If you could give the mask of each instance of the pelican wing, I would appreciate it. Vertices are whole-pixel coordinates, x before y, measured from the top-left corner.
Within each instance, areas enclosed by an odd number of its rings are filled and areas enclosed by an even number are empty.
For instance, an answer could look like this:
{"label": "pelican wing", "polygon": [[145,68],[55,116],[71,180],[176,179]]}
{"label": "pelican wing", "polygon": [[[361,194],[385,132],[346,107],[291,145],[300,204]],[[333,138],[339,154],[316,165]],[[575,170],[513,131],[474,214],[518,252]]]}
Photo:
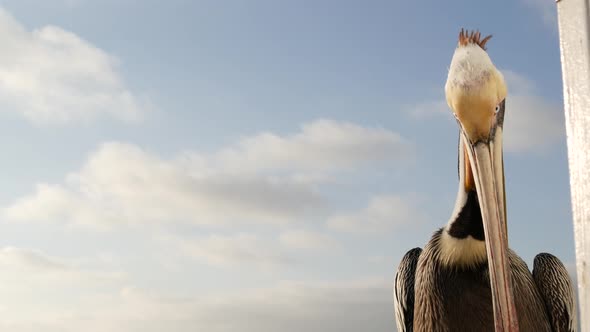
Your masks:
{"label": "pelican wing", "polygon": [[409,332],[413,331],[414,305],[414,288],[416,267],[417,267],[419,257],[422,251],[422,248],[414,248],[407,252],[402,259],[400,263],[396,274],[394,288],[395,311],[397,327],[399,332]]}
{"label": "pelican wing", "polygon": [[533,278],[545,304],[552,327],[553,331],[573,332],[577,330],[576,307],[572,282],[566,268],[558,258],[548,253],[541,253],[536,256],[534,260]]}

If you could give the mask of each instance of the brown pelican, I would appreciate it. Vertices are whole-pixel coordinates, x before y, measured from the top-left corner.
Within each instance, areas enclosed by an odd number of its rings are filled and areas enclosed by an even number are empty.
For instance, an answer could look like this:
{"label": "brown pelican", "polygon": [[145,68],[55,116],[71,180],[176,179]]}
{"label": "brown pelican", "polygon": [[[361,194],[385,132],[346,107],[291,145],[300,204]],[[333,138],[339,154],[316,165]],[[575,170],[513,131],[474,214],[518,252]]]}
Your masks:
{"label": "brown pelican", "polygon": [[416,248],[407,252],[398,267],[394,288],[396,320],[399,331],[519,331],[575,331],[577,326],[572,283],[564,266],[554,255],[543,253],[536,255],[532,274],[523,260],[508,248],[506,218],[502,145],[502,135],[507,89],[502,75],[495,67],[487,54],[485,46],[491,36],[482,39],[480,33],[460,30],[458,45],[452,59],[445,88],[447,102],[459,125],[459,185],[455,208],[446,226],[436,231],[424,249]]}

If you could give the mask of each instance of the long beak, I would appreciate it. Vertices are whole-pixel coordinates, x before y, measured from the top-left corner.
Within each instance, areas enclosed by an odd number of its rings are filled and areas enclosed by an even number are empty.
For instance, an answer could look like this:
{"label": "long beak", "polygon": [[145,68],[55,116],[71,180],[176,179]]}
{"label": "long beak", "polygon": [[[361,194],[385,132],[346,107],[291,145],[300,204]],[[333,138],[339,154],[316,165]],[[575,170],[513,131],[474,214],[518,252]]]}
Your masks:
{"label": "long beak", "polygon": [[500,125],[491,129],[493,133],[488,142],[480,141],[473,143],[468,139],[467,134],[463,133],[474,178],[482,215],[489,269],[494,310],[495,331],[518,331],[518,322],[513,294],[511,271],[509,267],[507,230],[502,147],[502,129]]}

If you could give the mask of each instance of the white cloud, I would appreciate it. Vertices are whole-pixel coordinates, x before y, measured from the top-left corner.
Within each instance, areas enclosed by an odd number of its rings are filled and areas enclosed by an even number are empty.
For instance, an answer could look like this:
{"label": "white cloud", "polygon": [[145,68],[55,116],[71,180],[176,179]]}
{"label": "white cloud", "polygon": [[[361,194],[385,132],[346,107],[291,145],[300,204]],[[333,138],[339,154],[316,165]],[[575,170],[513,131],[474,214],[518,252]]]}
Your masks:
{"label": "white cloud", "polygon": [[0,326],[11,326],[11,331],[20,332],[35,330],[30,326],[43,327],[43,331],[86,331],[90,332],[105,331],[119,332],[192,331],[228,332],[232,331],[255,332],[336,331],[342,332],[363,331],[387,332],[395,331],[391,281],[379,279],[369,279],[347,282],[296,282],[284,281],[272,287],[240,291],[229,295],[201,296],[197,297],[168,295],[135,287],[125,287],[117,294],[94,298],[81,307],[74,307],[67,311],[51,308],[39,315],[16,319],[9,315],[13,310],[9,309],[0,319]]}
{"label": "white cloud", "polygon": [[70,284],[74,282],[81,283],[88,282],[89,280],[114,281],[124,280],[125,276],[120,272],[111,272],[93,268],[84,267],[63,258],[48,255],[38,250],[7,246],[0,248],[0,278],[5,285],[7,280],[20,280],[21,285],[34,284],[47,284],[48,282]]}
{"label": "white cloud", "polygon": [[[119,332],[148,331],[204,331],[219,332],[232,331],[257,332],[310,330],[315,331],[359,331],[364,327],[372,331],[390,331],[393,326],[391,284],[389,280],[371,278],[358,280],[321,282],[299,281],[283,281],[273,286],[245,289],[226,293],[196,292],[169,293],[156,289],[147,289],[129,286],[128,280],[115,271],[83,269],[64,258],[51,256],[39,251],[23,248],[5,247],[0,249],[0,291],[3,295],[3,300],[0,304],[0,328],[15,332],[38,331],[58,331],[63,332],[86,331],[92,332],[105,331]],[[245,235],[205,239],[202,244],[227,252],[228,239],[247,245],[235,249],[249,251],[258,239]],[[239,252],[235,252],[238,261],[251,261],[250,257],[245,257]],[[200,282],[197,275],[195,282]]]}
{"label": "white cloud", "polygon": [[[346,282],[284,282],[275,287],[248,292],[223,299],[217,299],[218,306],[214,308],[207,306],[202,309],[202,329],[210,331],[276,331],[349,331],[395,331],[393,316],[393,304],[391,284],[389,280],[374,279],[369,280]],[[261,319],[251,319],[257,316]]]}
{"label": "white cloud", "polygon": [[[310,330],[315,331],[357,331],[365,328],[374,331],[391,331],[393,327],[391,281],[378,278],[371,278],[347,281],[282,281],[273,286],[227,292],[193,292],[168,293],[162,290],[129,286],[127,279],[114,277],[107,279],[103,276],[118,276],[115,272],[109,271],[98,273],[76,267],[66,259],[47,255],[35,250],[7,247],[0,250],[0,289],[4,300],[0,307],[0,328],[16,332],[35,331],[111,331],[115,332],[152,331],[206,331],[219,332],[232,331],[257,332]],[[240,252],[231,253],[232,248],[249,253],[259,239],[246,235],[230,237],[212,237],[200,242],[206,246],[218,249],[226,256],[237,255],[236,261],[250,263],[257,263]],[[247,244],[238,248],[227,242]],[[197,284],[200,278],[196,276],[194,280]]]}
{"label": "white cloud", "polygon": [[504,135],[504,139],[505,149],[512,152],[518,152],[530,150],[537,151],[549,146],[566,136],[565,135],[564,115],[561,108],[557,104],[543,100],[533,96],[523,95],[516,95],[511,98],[507,99],[506,104],[507,111],[505,116]]}
{"label": "white cloud", "polygon": [[418,223],[425,220],[424,214],[420,211],[416,202],[413,198],[396,195],[384,195],[372,197],[367,207],[360,211],[336,215],[330,217],[327,224],[332,229],[349,232],[379,232],[388,230],[401,225],[412,223]]}
{"label": "white cloud", "polygon": [[285,246],[292,249],[313,250],[333,250],[339,247],[338,241],[328,235],[308,230],[290,230],[282,233],[279,238],[280,242]]}
{"label": "white cloud", "polygon": [[21,269],[41,271],[62,271],[66,269],[68,265],[56,258],[48,256],[41,252],[35,250],[12,247],[4,247],[0,249],[0,266],[12,269]]}
{"label": "white cloud", "polygon": [[106,227],[116,224],[134,224],[154,222],[187,222],[202,225],[227,224],[245,222],[283,223],[298,218],[302,218],[309,212],[321,208],[321,199],[310,186],[261,176],[246,176],[221,174],[200,176],[191,169],[185,169],[182,164],[174,160],[163,160],[133,145],[108,142],[92,155],[81,170],[68,176],[64,185],[39,184],[35,193],[21,199],[3,211],[5,217],[16,220],[63,221],[67,223],[92,225]]}
{"label": "white cloud", "polygon": [[283,136],[268,132],[244,138],[235,145],[221,150],[212,156],[205,156],[198,154],[187,154],[187,159],[194,163],[205,165],[211,170],[222,170],[226,172],[256,172],[272,170],[294,170],[299,172],[320,171],[328,172],[333,171],[349,170],[372,163],[384,163],[403,160],[407,159],[411,154],[410,143],[396,133],[382,128],[360,126],[352,123],[321,119],[302,126],[301,131],[295,134]]}
{"label": "white cloud", "polygon": [[4,111],[16,111],[31,121],[38,124],[54,124],[65,123],[77,120],[89,120],[100,114],[106,114],[125,120],[136,120],[140,115],[142,106],[128,89],[116,69],[117,62],[113,56],[77,36],[73,33],[54,26],[46,26],[36,30],[28,31],[6,11],[0,7],[0,42],[4,48],[0,55],[0,104]]}
{"label": "white cloud", "polygon": [[[502,70],[508,89],[508,95],[506,99],[506,109],[504,127],[504,149],[509,152],[538,151],[550,146],[565,136],[565,131],[563,106],[538,95],[535,90],[535,83],[524,76],[509,70]],[[437,115],[445,115],[451,118],[452,114],[445,101],[426,101],[407,108],[407,113],[420,118]]]}
{"label": "white cloud", "polygon": [[284,253],[280,247],[269,242],[264,242],[257,236],[253,234],[239,234],[230,236],[224,235],[211,235],[207,237],[187,240],[176,239],[175,243],[180,246],[181,250],[190,257],[204,262],[210,265],[226,267],[237,265],[258,266],[265,268],[271,268],[278,265],[282,265],[292,263],[292,260]]}
{"label": "white cloud", "polygon": [[126,279],[126,274],[101,267],[84,267],[72,262],[68,259],[48,255],[40,251],[26,248],[4,247],[0,249],[0,291],[3,295],[3,300],[0,306],[0,329],[14,331],[64,331],[54,325],[65,319],[70,319],[73,312],[80,316],[84,315],[84,310],[81,306],[87,299],[96,297],[106,290],[115,291]]}
{"label": "white cloud", "polygon": [[504,126],[504,140],[505,148],[509,151],[517,152],[529,150],[539,150],[549,146],[565,136],[565,130],[563,106],[535,94],[534,87],[534,83],[523,76],[508,70],[504,70],[503,72],[509,90],[509,94],[506,100],[506,110]]}
{"label": "white cloud", "polygon": [[305,126],[299,134],[283,137],[272,134],[265,134],[243,139],[235,145],[210,155],[188,152],[175,159],[165,160],[134,145],[119,143],[107,143],[91,154],[82,169],[67,176],[64,184],[39,184],[33,194],[21,198],[1,211],[3,216],[11,220],[52,221],[108,227],[118,224],[127,224],[183,222],[201,225],[234,225],[240,223],[253,223],[282,224],[321,217],[325,214],[325,204],[312,179],[314,173],[349,169],[377,162],[404,159],[406,143],[395,133],[381,129],[366,128],[346,123],[321,120]]}

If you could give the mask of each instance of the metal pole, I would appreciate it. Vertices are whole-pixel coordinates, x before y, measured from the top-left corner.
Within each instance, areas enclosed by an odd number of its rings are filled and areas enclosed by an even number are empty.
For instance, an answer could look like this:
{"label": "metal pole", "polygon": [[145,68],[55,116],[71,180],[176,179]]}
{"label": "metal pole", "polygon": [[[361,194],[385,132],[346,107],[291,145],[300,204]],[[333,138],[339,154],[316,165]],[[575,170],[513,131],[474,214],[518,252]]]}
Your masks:
{"label": "metal pole", "polygon": [[590,0],[557,0],[557,4],[564,96],[571,196],[575,237],[576,259],[580,312],[580,316],[582,331],[590,331],[590,32],[589,28],[590,14]]}

